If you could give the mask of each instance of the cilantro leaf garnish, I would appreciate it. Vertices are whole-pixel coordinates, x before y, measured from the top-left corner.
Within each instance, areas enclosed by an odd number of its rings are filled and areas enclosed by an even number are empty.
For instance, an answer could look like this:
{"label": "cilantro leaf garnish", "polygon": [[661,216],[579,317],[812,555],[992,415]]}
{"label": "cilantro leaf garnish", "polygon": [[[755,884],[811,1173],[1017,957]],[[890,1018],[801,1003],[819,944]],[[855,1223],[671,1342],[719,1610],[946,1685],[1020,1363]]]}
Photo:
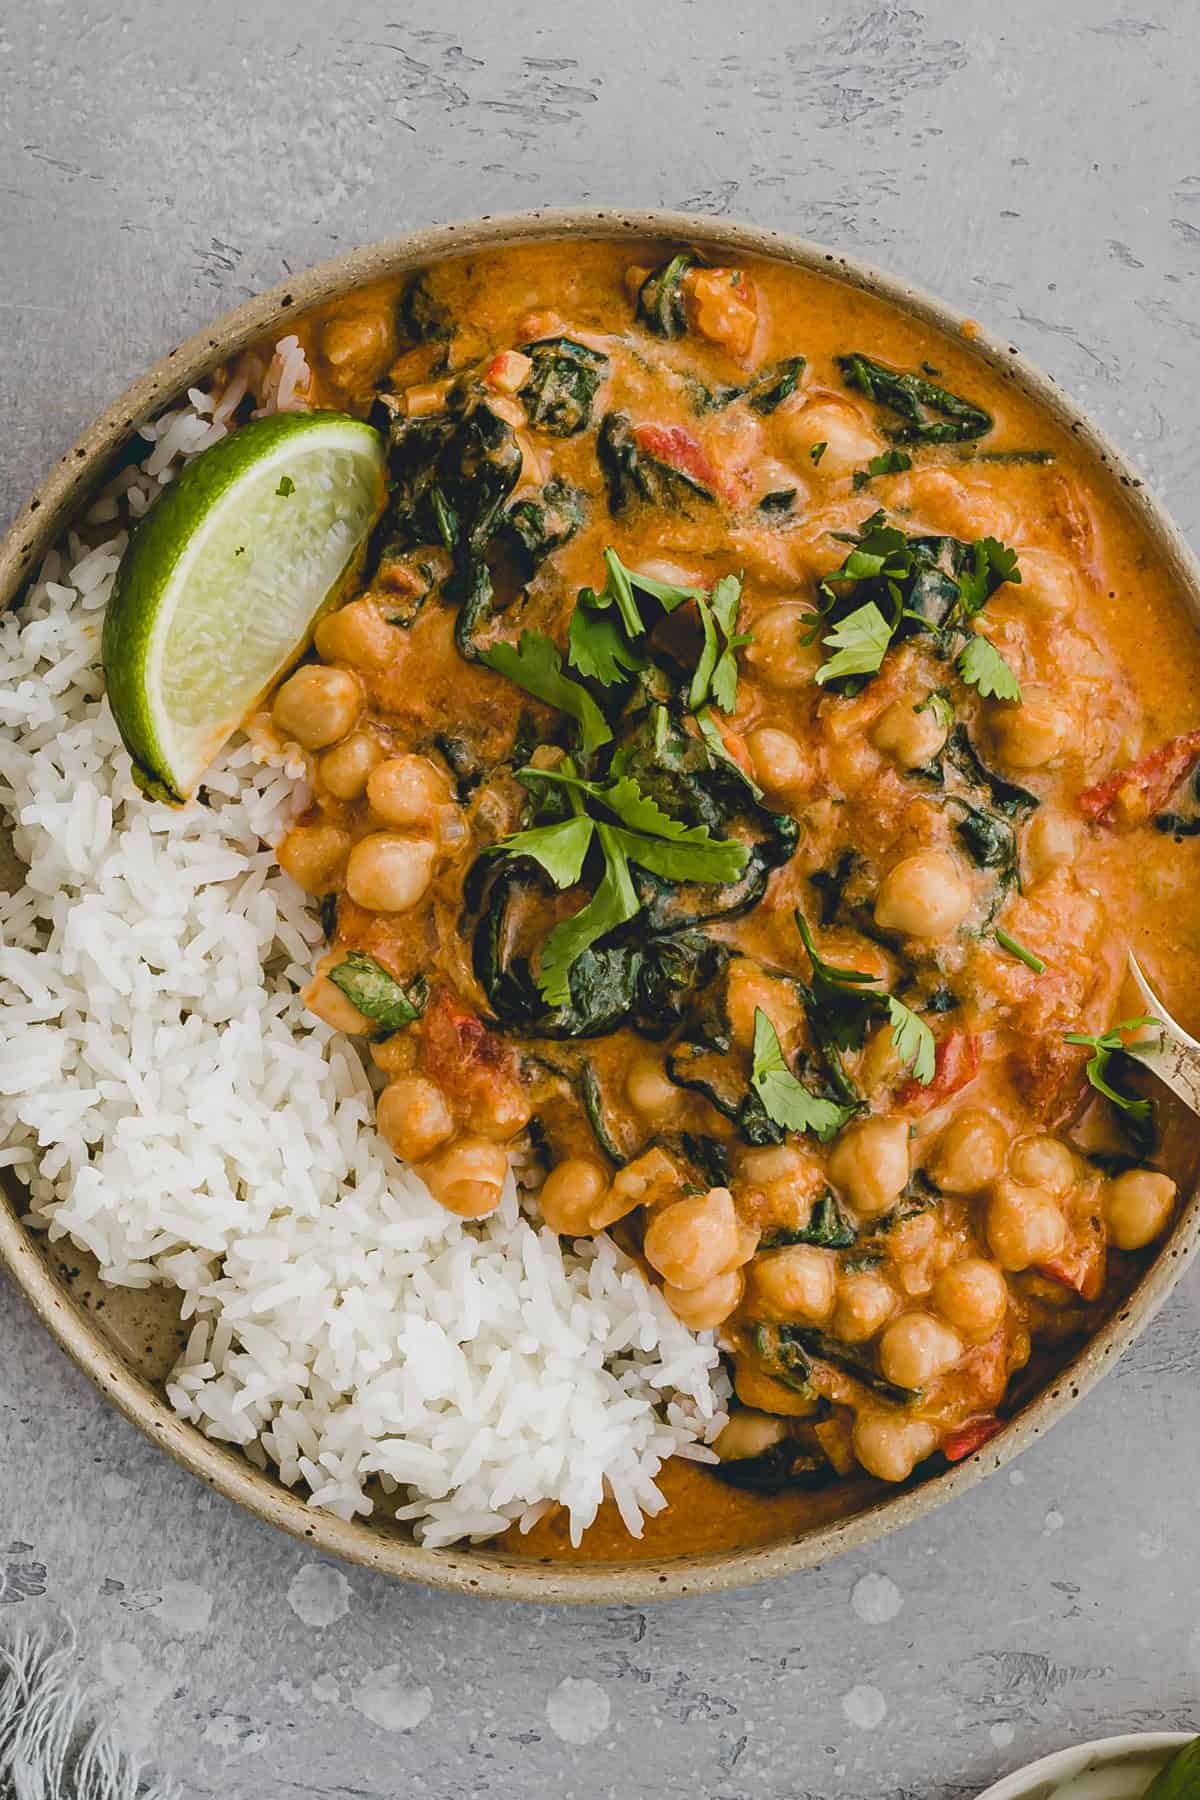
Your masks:
{"label": "cilantro leaf garnish", "polygon": [[811,1131],[823,1142],[829,1141],[844,1126],[856,1109],[813,1095],[795,1076],[787,1065],[775,1028],[762,1009],[755,1009],[751,1086],[773,1123],[791,1131]]}
{"label": "cilantro leaf garnish", "polygon": [[852,482],[854,491],[860,491],[873,477],[906,471],[912,468],[912,458],[905,452],[892,449],[883,452],[869,460],[865,468],[854,472]]}
{"label": "cilantro leaf garnish", "polygon": [[525,691],[566,713],[575,720],[579,728],[581,749],[587,754],[612,740],[612,732],[599,707],[584,687],[563,673],[560,652],[545,634],[524,631],[516,648],[505,642],[497,643],[481,652],[482,661]]}
{"label": "cilantro leaf garnish", "polygon": [[957,667],[959,675],[966,684],[976,687],[981,696],[1019,703],[1022,698],[1020,686],[1015,674],[1002,655],[986,637],[977,635],[972,637],[958,658]]}
{"label": "cilantro leaf garnish", "polygon": [[635,916],[639,909],[639,900],[630,873],[625,853],[616,833],[607,825],[597,823],[594,830],[605,856],[605,874],[591,898],[579,912],[554,926],[541,950],[538,986],[547,1001],[554,1006],[567,1005],[571,998],[569,977],[572,964],[598,939]]}
{"label": "cilantro leaf garnish", "polygon": [[814,466],[819,464],[828,447],[827,441],[822,441],[812,444],[809,453]]}
{"label": "cilantro leaf garnish", "polygon": [[1112,1054],[1125,1048],[1122,1033],[1150,1025],[1161,1026],[1161,1021],[1150,1016],[1142,1016],[1120,1022],[1101,1034],[1063,1033],[1066,1042],[1090,1048],[1093,1053],[1086,1065],[1086,1075],[1091,1086],[1121,1110],[1136,1118],[1145,1118],[1150,1113],[1151,1103],[1148,1099],[1133,1099],[1112,1087],[1106,1077],[1107,1068]]}
{"label": "cilantro leaf garnish", "polygon": [[817,671],[815,679],[820,686],[838,677],[878,672],[895,630],[872,600],[845,617],[822,641],[835,652]]}
{"label": "cilantro leaf garnish", "polygon": [[289,497],[295,490],[295,484],[292,478],[285,474],[281,478],[275,492],[278,497]]}
{"label": "cilantro leaf garnish", "polygon": [[648,630],[636,596],[639,591],[652,597],[668,614],[690,599],[700,599],[703,589],[665,582],[626,567],[615,550],[608,546],[603,552],[607,575],[602,590],[580,589],[568,631],[568,659],[572,666],[605,686],[615,685],[646,666],[646,656],[636,645]]}
{"label": "cilantro leaf garnish", "polygon": [[838,1050],[861,1049],[870,1020],[878,1013],[885,997],[877,988],[876,977],[869,972],[844,968],[829,964],[818,954],[809,925],[798,908],[793,914],[811,965],[811,979],[804,993],[814,1033],[823,1044],[831,1044]]}
{"label": "cilantro leaf garnish", "polygon": [[969,619],[976,616],[997,588],[1007,582],[1020,586],[1021,578],[1016,552],[991,536],[973,542],[970,548],[970,562],[958,574],[959,604],[962,614]]}
{"label": "cilantro leaf garnish", "polygon": [[936,723],[947,735],[953,730],[955,723],[955,715],[954,708],[947,694],[942,689],[935,689],[930,692],[925,700],[915,706],[913,710],[917,715],[930,710]]}
{"label": "cilantro leaf garnish", "polygon": [[538,862],[560,890],[575,885],[581,878],[583,866],[594,832],[594,821],[582,813],[553,824],[528,829],[509,836],[496,848],[507,854],[529,856]]}
{"label": "cilantro leaf garnish", "polygon": [[[627,773],[609,782],[586,781],[568,772],[527,768],[518,772],[518,778],[530,786],[540,783],[562,786],[613,815],[620,827],[613,828],[615,840],[630,860],[668,880],[707,883],[734,881],[743,871],[749,856],[747,847],[735,839],[715,839],[704,824],[690,826],[668,815]],[[507,851],[516,840],[506,838],[500,847]]]}
{"label": "cilantro leaf garnish", "polygon": [[737,670],[736,651],[751,641],[751,635],[737,632],[737,622],[742,590],[740,576],[726,575],[717,582],[710,596],[696,595],[696,603],[704,633],[704,644],[689,691],[689,707],[696,712],[710,700],[726,713],[734,712],[736,704]]}
{"label": "cilantro leaf garnish", "polygon": [[927,1085],[933,1080],[935,1071],[935,1041],[931,1029],[918,1015],[893,996],[889,996],[887,1002],[893,1046],[901,1062],[911,1067],[914,1076],[922,1085]]}
{"label": "cilantro leaf garnish", "polygon": [[340,962],[328,971],[328,978],[362,1014],[391,1032],[398,1030],[422,1016],[428,985],[419,977],[408,992],[375,958],[359,950],[348,950]]}

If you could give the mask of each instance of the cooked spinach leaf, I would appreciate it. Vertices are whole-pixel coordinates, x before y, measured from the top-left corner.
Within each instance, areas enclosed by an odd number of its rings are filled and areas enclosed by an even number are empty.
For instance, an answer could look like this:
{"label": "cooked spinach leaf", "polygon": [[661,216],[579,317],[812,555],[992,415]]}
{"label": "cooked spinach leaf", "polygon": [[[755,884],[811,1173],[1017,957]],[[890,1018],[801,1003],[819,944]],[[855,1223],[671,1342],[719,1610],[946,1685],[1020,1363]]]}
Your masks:
{"label": "cooked spinach leaf", "polygon": [[328,978],[365,1017],[381,1025],[388,1032],[394,1032],[422,1016],[428,993],[427,984],[422,977],[415,978],[407,991],[375,958],[360,950],[348,950],[340,963],[328,970]]}
{"label": "cooked spinach leaf", "polygon": [[842,1249],[853,1245],[857,1239],[857,1231],[841,1210],[833,1193],[828,1191],[815,1202],[808,1222],[805,1226],[776,1228],[765,1235],[759,1248],[770,1249],[799,1244],[808,1244],[831,1249]]}
{"label": "cooked spinach leaf", "polygon": [[819,1329],[797,1326],[778,1327],[780,1336],[813,1361],[823,1361],[849,1375],[871,1391],[897,1405],[906,1405],[921,1397],[922,1389],[901,1386],[886,1379],[877,1372],[861,1351],[846,1345]]}
{"label": "cooked spinach leaf", "polygon": [[768,1497],[790,1490],[805,1492],[816,1491],[829,1485],[836,1479],[836,1471],[826,1458],[814,1448],[802,1446],[791,1436],[786,1436],[777,1443],[752,1457],[721,1461],[709,1467],[709,1472],[724,1484],[742,1491]]}
{"label": "cooked spinach leaf", "polygon": [[607,1125],[602,1091],[599,1079],[591,1062],[584,1060],[580,1070],[580,1093],[582,1102],[598,1144],[605,1156],[617,1167],[623,1167],[628,1159],[620,1150]]}
{"label": "cooked spinach leaf", "polygon": [[798,492],[796,488],[777,490],[767,493],[758,501],[758,511],[772,516],[785,514],[792,510]]}
{"label": "cooked spinach leaf", "polygon": [[687,250],[676,254],[651,272],[642,283],[638,294],[635,317],[653,334],[665,339],[676,339],[686,334],[687,322],[683,278],[689,270],[699,265],[696,256]]}
{"label": "cooked spinach leaf", "polygon": [[752,409],[764,415],[772,414],[781,403],[795,392],[806,365],[805,356],[795,356],[782,360],[756,378],[745,391],[748,402]]}
{"label": "cooked spinach leaf", "polygon": [[338,894],[334,891],[322,896],[319,907],[319,916],[324,936],[330,942],[336,934],[338,918]]}
{"label": "cooked spinach leaf", "polygon": [[515,552],[518,577],[523,585],[528,582],[547,557],[567,543],[582,526],[588,501],[583,491],[556,477],[545,484],[535,499],[531,497],[516,502],[504,515],[499,528],[505,540]]}
{"label": "cooked spinach leaf", "polygon": [[955,443],[980,438],[993,428],[992,416],[976,404],[959,397],[922,375],[893,369],[857,351],[835,358],[845,384],[895,412],[902,422],[887,429],[894,442],[913,443]]}
{"label": "cooked spinach leaf", "polygon": [[689,502],[697,500],[707,504],[714,501],[714,494],[698,480],[641,449],[629,418],[620,412],[608,412],[602,421],[597,442],[597,460],[605,481],[609,510],[617,518],[639,500],[666,510],[687,513]]}
{"label": "cooked spinach leaf", "polygon": [[453,331],[453,320],[449,309],[435,298],[430,290],[428,274],[422,272],[412,276],[404,286],[397,307],[396,319],[398,336],[413,343],[422,343],[450,338]]}
{"label": "cooked spinach leaf", "polygon": [[607,372],[609,360],[606,355],[563,335],[541,340],[523,346],[533,365],[530,377],[519,393],[532,427],[559,437],[571,437],[590,426],[592,406],[597,389]]}

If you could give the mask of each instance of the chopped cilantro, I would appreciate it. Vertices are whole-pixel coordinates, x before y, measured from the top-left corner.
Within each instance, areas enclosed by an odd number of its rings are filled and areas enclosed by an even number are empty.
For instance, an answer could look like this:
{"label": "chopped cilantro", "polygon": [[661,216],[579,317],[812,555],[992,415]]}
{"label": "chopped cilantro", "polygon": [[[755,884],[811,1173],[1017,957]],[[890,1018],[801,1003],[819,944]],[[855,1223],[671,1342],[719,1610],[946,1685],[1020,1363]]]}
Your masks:
{"label": "chopped cilantro", "polygon": [[1015,674],[1002,655],[986,637],[977,635],[972,637],[959,656],[957,663],[958,672],[965,684],[976,687],[981,696],[1019,703],[1022,698],[1020,686]]}
{"label": "chopped cilantro", "polygon": [[827,1142],[841,1130],[856,1109],[813,1095],[789,1069],[774,1026],[762,1009],[756,1009],[751,1086],[773,1123],[791,1131],[812,1131],[823,1142]]}
{"label": "chopped cilantro", "polygon": [[499,642],[480,653],[482,661],[525,691],[573,717],[579,729],[581,747],[585,754],[611,741],[613,733],[595,701],[584,687],[563,673],[560,653],[551,640],[542,634],[524,631],[517,647]]}
{"label": "chopped cilantro", "polygon": [[277,496],[284,497],[289,497],[295,490],[295,484],[291,477],[285,474],[281,478],[279,483],[275,491]]}
{"label": "chopped cilantro", "polygon": [[816,681],[820,686],[838,677],[878,672],[895,630],[872,600],[845,617],[822,641],[835,652],[816,673]]}
{"label": "chopped cilantro", "polygon": [[408,992],[375,958],[360,950],[350,950],[336,966],[329,970],[329,979],[364,1016],[381,1025],[389,1032],[395,1031],[421,1017],[428,988],[422,978],[415,981]]}
{"label": "chopped cilantro", "polygon": [[852,480],[854,491],[860,491],[873,478],[877,476],[904,472],[912,468],[912,458],[905,452],[894,449],[889,449],[870,459],[865,468],[854,472]]}
{"label": "chopped cilantro", "polygon": [[809,453],[811,459],[815,466],[819,464],[828,447],[827,441],[821,441],[811,445]]}
{"label": "chopped cilantro", "polygon": [[1147,1118],[1151,1109],[1151,1102],[1146,1099],[1132,1099],[1113,1088],[1105,1077],[1111,1055],[1124,1049],[1123,1033],[1150,1025],[1161,1026],[1161,1021],[1149,1016],[1142,1016],[1121,1022],[1103,1033],[1096,1035],[1077,1033],[1063,1033],[1065,1042],[1089,1047],[1093,1053],[1086,1066],[1087,1078],[1092,1087],[1121,1110],[1138,1119]]}
{"label": "chopped cilantro", "polygon": [[901,1062],[910,1067],[917,1081],[927,1086],[933,1079],[935,1071],[935,1042],[932,1031],[921,1018],[893,996],[889,996],[887,1001],[893,1046]]}

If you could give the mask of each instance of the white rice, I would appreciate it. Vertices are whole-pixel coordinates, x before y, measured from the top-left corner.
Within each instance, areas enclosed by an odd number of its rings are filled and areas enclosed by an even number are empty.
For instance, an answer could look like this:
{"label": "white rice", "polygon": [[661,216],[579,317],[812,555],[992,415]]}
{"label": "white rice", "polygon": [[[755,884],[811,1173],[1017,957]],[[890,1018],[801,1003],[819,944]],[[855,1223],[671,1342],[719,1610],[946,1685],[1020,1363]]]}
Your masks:
{"label": "white rice", "polygon": [[452,1219],[374,1133],[372,1087],[355,1047],[306,1014],[297,996],[323,937],[303,894],[277,867],[271,848],[306,799],[303,766],[241,737],[205,779],[210,802],[175,811],[140,796],[103,695],[99,655],[101,619],[127,532],[186,458],[216,440],[247,389],[266,407],[302,405],[311,378],[296,340],[282,341],[268,370],[241,368],[215,408],[203,392],[142,431],[152,448],[141,467],[124,470],[88,512],[92,541],[108,522],[123,528],[91,546],[73,535],[49,557],[20,611],[0,617],[0,800],[27,878],[0,902],[0,1158],[30,1186],[32,1223],[91,1252],[110,1284],[175,1286],[191,1336],[167,1386],[173,1407],[210,1436],[229,1441],[340,1516],[370,1515],[382,1495],[429,1546],[486,1537],[562,1503],[577,1541],[607,1491],[634,1533],[663,1503],[654,1477],[671,1454],[710,1460],[728,1389],[710,1336],[689,1334],[608,1237],[566,1245],[524,1217],[512,1177],[501,1210],[480,1225]]}

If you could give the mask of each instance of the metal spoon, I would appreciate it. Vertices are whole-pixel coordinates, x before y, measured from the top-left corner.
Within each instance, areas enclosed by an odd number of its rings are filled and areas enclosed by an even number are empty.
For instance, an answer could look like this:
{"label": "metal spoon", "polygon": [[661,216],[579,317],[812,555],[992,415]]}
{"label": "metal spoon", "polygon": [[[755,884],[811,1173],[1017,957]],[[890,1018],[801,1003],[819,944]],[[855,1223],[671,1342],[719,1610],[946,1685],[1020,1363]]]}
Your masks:
{"label": "metal spoon", "polygon": [[1195,1113],[1200,1115],[1200,1044],[1175,1021],[1149,983],[1134,954],[1131,950],[1128,954],[1129,970],[1146,1006],[1146,1012],[1161,1024],[1163,1030],[1145,1039],[1124,1043],[1124,1052],[1148,1068]]}

